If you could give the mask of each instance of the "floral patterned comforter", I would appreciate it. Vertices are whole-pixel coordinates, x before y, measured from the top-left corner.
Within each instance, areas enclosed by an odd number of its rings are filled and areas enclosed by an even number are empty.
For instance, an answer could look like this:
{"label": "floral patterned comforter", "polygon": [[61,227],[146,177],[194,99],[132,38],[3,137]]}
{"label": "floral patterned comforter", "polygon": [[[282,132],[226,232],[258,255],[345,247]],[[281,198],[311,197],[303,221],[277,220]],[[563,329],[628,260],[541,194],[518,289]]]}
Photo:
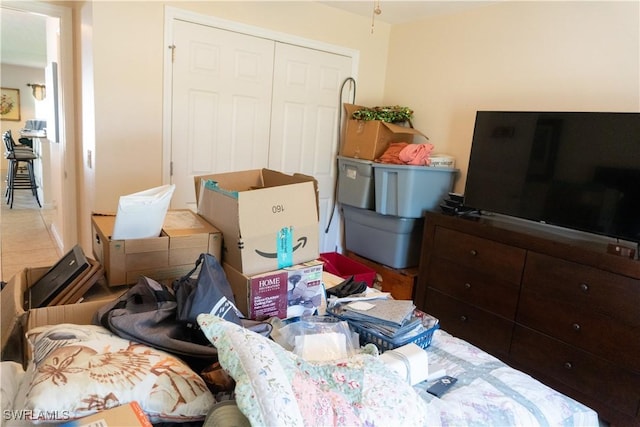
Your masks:
{"label": "floral patterned comforter", "polygon": [[437,364],[444,366],[447,375],[457,378],[457,382],[440,398],[430,395],[426,390],[432,383],[424,382],[413,387],[427,404],[427,418],[431,426],[599,426],[596,412],[568,397],[546,386],[523,372],[513,369],[494,357],[463,340],[454,337],[442,330],[437,330],[428,351],[430,365]]}
{"label": "floral patterned comforter", "polygon": [[271,341],[210,315],[202,314],[197,319],[204,333],[218,348],[221,364],[236,381],[236,396],[238,407],[254,426],[400,426],[404,427],[465,426],[598,426],[598,418],[595,412],[473,346],[440,330],[436,331],[428,351],[430,364],[439,364],[446,368],[446,373],[458,379],[457,383],[440,399],[425,392],[430,383],[422,383],[412,387],[390,369],[375,355],[362,353],[343,361],[320,363],[309,363]]}
{"label": "floral patterned comforter", "polygon": [[[364,354],[346,363],[311,366],[264,337],[251,333],[229,322],[203,315],[201,326],[219,346],[226,367],[239,383],[236,392],[238,406],[254,425],[300,426],[305,425],[395,425],[424,427],[451,426],[519,426],[599,426],[598,417],[594,411],[523,373],[510,367],[487,353],[441,330],[436,331],[428,351],[430,364],[438,364],[459,381],[440,399],[425,391],[431,383],[425,382],[411,387],[389,371],[376,357]],[[2,410],[14,409],[11,399],[25,374],[17,363],[2,362]],[[25,421],[14,425],[32,425]]]}

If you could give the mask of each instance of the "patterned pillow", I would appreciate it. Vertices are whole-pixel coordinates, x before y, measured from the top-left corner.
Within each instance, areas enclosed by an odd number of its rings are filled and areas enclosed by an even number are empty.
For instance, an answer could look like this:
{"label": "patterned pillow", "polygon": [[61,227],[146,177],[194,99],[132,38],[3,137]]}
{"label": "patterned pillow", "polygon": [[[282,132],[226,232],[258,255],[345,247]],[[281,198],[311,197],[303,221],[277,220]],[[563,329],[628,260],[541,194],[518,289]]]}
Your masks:
{"label": "patterned pillow", "polygon": [[198,322],[205,334],[217,348],[220,363],[236,381],[236,400],[239,408],[253,425],[286,426],[317,425],[352,426],[387,426],[391,425],[414,426],[426,425],[426,405],[413,388],[405,382],[374,355],[360,354],[339,362],[311,363],[286,350],[271,340],[212,315],[202,313],[198,318]]}
{"label": "patterned pillow", "polygon": [[60,324],[35,328],[26,333],[33,355],[33,367],[31,376],[24,379],[30,382],[27,388],[24,409],[35,416],[42,414],[62,420],[76,419],[106,409],[136,400],[152,422],[189,421],[203,420],[215,401],[203,380],[186,364],[170,354],[118,337],[103,327],[91,325]]}

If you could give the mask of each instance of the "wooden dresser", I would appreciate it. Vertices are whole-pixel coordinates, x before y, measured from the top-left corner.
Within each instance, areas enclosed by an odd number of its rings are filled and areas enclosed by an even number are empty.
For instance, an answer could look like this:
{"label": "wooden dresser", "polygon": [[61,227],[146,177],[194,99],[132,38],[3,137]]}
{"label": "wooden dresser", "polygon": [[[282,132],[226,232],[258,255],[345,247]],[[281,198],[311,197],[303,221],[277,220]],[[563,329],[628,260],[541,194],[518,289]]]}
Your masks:
{"label": "wooden dresser", "polygon": [[427,213],[419,273],[414,300],[417,307],[438,317],[444,330],[468,341],[556,389],[593,408],[601,417],[615,425],[640,425],[640,262],[606,253],[606,244],[589,242],[529,229],[520,224],[495,221],[487,217],[478,220],[457,218],[436,213]]}

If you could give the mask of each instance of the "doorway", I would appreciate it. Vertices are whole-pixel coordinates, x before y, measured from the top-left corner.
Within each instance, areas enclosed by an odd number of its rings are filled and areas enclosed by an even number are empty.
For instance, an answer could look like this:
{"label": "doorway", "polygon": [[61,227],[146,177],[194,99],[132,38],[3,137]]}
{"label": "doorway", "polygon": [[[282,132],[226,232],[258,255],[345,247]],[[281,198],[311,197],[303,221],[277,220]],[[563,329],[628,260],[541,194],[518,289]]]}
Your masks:
{"label": "doorway", "polygon": [[[47,197],[50,201],[51,214],[48,218],[50,231],[61,252],[68,252],[78,241],[75,156],[76,150],[75,133],[74,87],[72,21],[72,13],[69,7],[39,2],[4,1],[0,4],[1,10],[43,16],[46,20],[46,38],[47,64],[55,63],[57,68],[57,86],[58,90],[57,105],[52,102],[49,107],[59,112],[57,123],[51,123],[54,137],[48,134],[46,143],[49,150],[49,157],[50,174],[46,177]],[[25,96],[29,93],[25,89]]]}

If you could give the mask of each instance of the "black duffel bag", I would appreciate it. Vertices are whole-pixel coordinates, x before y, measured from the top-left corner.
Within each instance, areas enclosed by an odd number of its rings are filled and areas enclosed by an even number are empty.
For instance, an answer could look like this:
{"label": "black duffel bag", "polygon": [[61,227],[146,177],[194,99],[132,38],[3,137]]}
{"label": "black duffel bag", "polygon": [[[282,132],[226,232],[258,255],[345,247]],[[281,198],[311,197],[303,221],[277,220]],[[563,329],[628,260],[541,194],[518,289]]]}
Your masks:
{"label": "black duffel bag", "polygon": [[[242,314],[236,309],[231,287],[218,261],[211,254],[201,254],[196,262],[193,270],[173,283],[174,290],[146,276],[141,276],[136,284],[120,297],[100,308],[94,316],[93,323],[105,327],[120,337],[141,343],[181,357],[188,360],[217,358],[217,351],[199,328],[196,321],[197,314],[211,313],[269,338],[272,328],[270,323],[241,318]],[[201,266],[197,279],[191,277],[199,266]]]}
{"label": "black duffel bag", "polygon": [[212,346],[201,331],[189,327],[177,318],[177,303],[174,293],[167,287],[148,277],[140,276],[137,283],[120,297],[100,308],[94,316],[93,323],[105,327],[120,337],[148,345],[175,355],[193,358],[217,358],[217,349]]}
{"label": "black duffel bag", "polygon": [[[204,313],[215,315],[242,326],[241,318],[242,314],[236,309],[232,288],[220,263],[214,256],[208,253],[202,253],[197,260],[193,269],[182,277],[171,283],[176,296],[177,306],[177,318],[191,327],[198,328],[197,315]],[[200,266],[197,278],[192,277]]]}

